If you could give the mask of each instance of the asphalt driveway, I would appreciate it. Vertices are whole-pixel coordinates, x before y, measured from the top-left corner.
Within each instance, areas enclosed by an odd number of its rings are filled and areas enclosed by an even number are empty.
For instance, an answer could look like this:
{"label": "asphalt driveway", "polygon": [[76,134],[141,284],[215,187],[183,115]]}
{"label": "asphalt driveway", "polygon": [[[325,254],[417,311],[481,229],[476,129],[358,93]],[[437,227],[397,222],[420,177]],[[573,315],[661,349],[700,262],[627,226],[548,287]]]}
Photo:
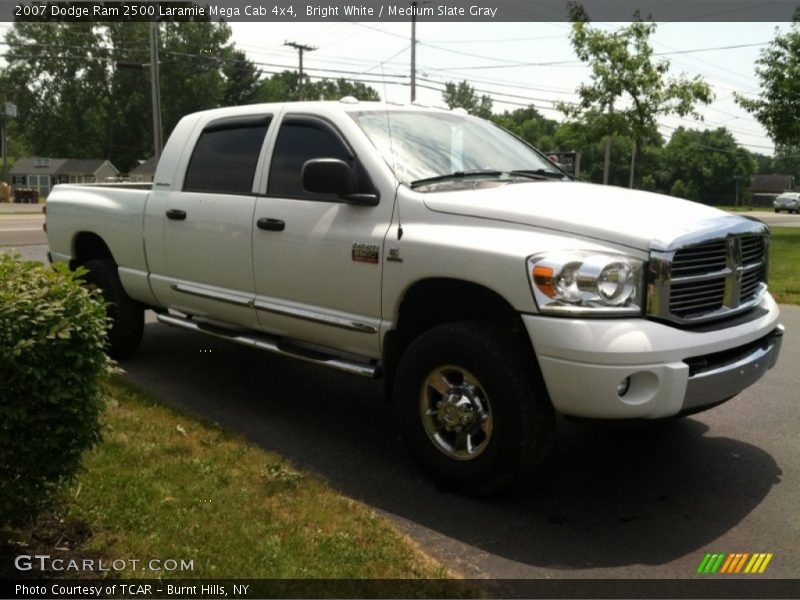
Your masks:
{"label": "asphalt driveway", "polygon": [[797,541],[800,537],[800,454],[797,357],[800,353],[800,307],[787,306],[782,308],[787,331],[781,361],[763,380],[730,402],[706,413],[654,427],[600,427],[561,421],[556,455],[532,485],[493,499],[472,499],[439,490],[409,460],[395,438],[381,383],[368,381],[154,323],[147,324],[144,345],[135,357],[121,363],[129,378],[171,404],[219,424],[319,475],[340,491],[383,511],[431,554],[470,577],[501,579],[534,578],[691,578],[706,552],[771,552],[775,555],[763,577],[797,579],[800,571]]}

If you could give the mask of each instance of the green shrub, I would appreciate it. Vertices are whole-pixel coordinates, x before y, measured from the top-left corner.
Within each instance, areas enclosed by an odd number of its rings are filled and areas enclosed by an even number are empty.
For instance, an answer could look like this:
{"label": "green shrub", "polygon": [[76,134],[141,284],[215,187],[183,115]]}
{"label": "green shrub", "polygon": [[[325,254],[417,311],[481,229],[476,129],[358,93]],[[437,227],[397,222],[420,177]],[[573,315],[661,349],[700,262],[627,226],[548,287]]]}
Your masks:
{"label": "green shrub", "polygon": [[35,262],[19,262],[4,254],[0,260],[0,526],[20,523],[37,513],[60,483],[72,477],[79,467],[82,452],[96,443],[100,434],[99,415],[102,409],[101,378],[110,364],[103,350],[106,324],[105,308],[99,293],[86,291],[77,280],[81,273],[71,273],[64,265],[56,265],[54,269]]}

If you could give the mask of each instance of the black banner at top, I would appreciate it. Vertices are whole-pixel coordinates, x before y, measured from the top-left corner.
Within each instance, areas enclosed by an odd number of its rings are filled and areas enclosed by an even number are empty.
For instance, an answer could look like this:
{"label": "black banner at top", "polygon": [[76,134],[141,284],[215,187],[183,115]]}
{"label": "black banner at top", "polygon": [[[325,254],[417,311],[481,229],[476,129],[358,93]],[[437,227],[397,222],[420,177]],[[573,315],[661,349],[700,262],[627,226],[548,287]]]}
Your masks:
{"label": "black banner at top", "polygon": [[[446,0],[399,1],[389,0],[166,0],[58,0],[45,2],[38,0],[3,0],[0,4],[0,21],[98,22],[119,21],[186,21],[191,20],[273,22],[321,22],[328,21],[395,22],[415,20],[426,22],[554,22],[568,20],[568,2],[564,0],[474,0],[470,1]],[[583,0],[581,3],[593,21],[628,22],[635,14],[661,22],[757,22],[789,22],[799,14],[800,0]]]}

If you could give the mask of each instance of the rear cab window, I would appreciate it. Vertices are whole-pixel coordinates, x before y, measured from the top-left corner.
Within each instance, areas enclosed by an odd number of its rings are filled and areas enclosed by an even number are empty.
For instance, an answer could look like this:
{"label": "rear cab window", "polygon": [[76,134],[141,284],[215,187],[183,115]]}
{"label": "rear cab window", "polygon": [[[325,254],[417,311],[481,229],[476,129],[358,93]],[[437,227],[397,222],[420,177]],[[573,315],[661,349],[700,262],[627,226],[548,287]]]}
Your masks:
{"label": "rear cab window", "polygon": [[255,175],[267,131],[272,117],[263,116],[225,119],[211,123],[205,127],[196,144],[187,168],[183,187],[183,191],[210,193],[246,195],[252,194]]}

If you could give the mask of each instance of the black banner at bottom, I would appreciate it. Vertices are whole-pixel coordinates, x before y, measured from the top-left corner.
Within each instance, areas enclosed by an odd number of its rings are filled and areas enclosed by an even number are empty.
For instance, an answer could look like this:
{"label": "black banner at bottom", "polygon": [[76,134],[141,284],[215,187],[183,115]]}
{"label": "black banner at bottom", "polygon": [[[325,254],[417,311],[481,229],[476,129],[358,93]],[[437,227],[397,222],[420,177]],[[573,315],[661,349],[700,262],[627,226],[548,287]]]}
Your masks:
{"label": "black banner at bottom", "polygon": [[596,579],[454,580],[409,579],[391,580],[343,579],[275,579],[271,580],[223,579],[189,580],[34,579],[0,580],[0,598],[21,599],[61,599],[106,598],[140,600],[169,599],[290,598],[598,598],[663,598],[800,599],[800,580],[732,578],[650,580]]}

